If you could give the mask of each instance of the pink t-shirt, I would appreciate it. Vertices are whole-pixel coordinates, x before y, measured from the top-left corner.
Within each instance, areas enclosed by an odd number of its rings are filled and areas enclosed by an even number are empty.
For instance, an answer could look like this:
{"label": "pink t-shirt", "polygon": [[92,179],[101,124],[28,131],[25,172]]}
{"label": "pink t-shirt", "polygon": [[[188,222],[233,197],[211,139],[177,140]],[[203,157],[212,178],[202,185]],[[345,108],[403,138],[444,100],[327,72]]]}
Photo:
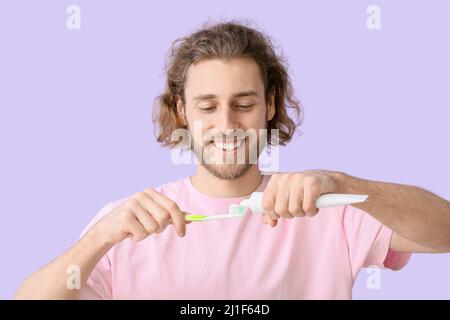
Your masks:
{"label": "pink t-shirt", "polygon": [[[248,214],[241,218],[192,223],[188,225],[185,238],[177,237],[172,224],[162,233],[152,235],[140,242],[127,239],[116,245],[102,258],[89,277],[87,284],[103,299],[351,299],[353,283],[361,268],[374,265],[397,270],[404,267],[411,254],[397,253],[388,249],[392,230],[385,226],[363,211],[351,206],[322,208],[315,217],[280,219],[275,229],[263,224],[259,215]],[[188,177],[160,186],[157,190],[176,202],[181,210],[197,214],[221,214],[227,212],[229,205],[238,203],[245,198],[218,198],[205,195],[195,188]],[[84,230],[82,234],[99,219],[127,199],[125,198],[105,205]],[[263,191],[270,178],[267,174],[257,191]]]}

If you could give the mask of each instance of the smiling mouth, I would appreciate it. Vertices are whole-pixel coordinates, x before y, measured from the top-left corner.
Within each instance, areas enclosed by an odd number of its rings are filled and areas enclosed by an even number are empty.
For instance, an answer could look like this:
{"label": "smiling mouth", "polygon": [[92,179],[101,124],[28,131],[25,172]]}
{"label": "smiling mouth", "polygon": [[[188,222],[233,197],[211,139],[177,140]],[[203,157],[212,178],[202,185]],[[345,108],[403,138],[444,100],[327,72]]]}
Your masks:
{"label": "smiling mouth", "polygon": [[212,141],[211,144],[216,148],[223,151],[224,152],[233,152],[237,150],[242,146],[246,139],[246,138],[242,139],[236,140],[235,141],[231,143],[227,143],[216,141]]}

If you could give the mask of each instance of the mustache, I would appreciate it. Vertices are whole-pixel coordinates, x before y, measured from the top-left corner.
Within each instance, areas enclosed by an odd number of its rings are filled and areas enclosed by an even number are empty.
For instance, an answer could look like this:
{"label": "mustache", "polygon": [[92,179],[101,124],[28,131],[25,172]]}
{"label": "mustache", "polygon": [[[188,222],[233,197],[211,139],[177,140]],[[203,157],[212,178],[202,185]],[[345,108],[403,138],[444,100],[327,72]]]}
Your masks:
{"label": "mustache", "polygon": [[214,137],[210,139],[206,139],[203,143],[207,144],[215,142],[230,143],[246,139],[244,137],[228,136],[230,137]]}
{"label": "mustache", "polygon": [[225,134],[225,136],[222,132],[208,133],[204,134],[203,144],[209,144],[215,141],[224,142],[233,142],[245,139],[246,137],[245,132],[242,130],[237,130],[230,134]]}

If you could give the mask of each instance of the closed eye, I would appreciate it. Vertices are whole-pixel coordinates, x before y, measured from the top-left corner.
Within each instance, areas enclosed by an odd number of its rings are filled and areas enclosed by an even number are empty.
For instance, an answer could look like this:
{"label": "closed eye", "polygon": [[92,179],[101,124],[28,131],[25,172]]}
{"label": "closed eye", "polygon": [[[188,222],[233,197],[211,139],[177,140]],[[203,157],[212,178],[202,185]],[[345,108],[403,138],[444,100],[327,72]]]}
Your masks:
{"label": "closed eye", "polygon": [[255,104],[252,104],[248,105],[238,105],[237,107],[242,110],[247,110],[253,107],[254,105]]}
{"label": "closed eye", "polygon": [[209,113],[215,110],[217,108],[213,106],[211,107],[200,108],[198,109],[202,112]]}
{"label": "closed eye", "polygon": [[[214,106],[209,106],[211,107],[200,107],[198,108],[201,112],[206,113],[210,113],[214,111],[218,107]],[[249,105],[236,105],[235,109],[236,108],[242,111],[248,111],[255,106],[253,105],[255,104],[251,104]]]}

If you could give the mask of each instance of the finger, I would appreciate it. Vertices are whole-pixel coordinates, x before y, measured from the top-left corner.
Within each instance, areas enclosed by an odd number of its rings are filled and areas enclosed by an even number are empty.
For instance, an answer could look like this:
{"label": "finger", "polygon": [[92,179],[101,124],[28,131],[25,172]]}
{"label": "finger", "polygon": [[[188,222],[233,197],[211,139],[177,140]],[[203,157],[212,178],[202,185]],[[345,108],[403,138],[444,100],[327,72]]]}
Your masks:
{"label": "finger", "polygon": [[262,214],[261,212],[261,221],[265,224],[270,224],[271,219],[268,218],[267,214],[263,212]]}
{"label": "finger", "polygon": [[303,188],[300,184],[296,183],[292,183],[291,185],[289,197],[289,205],[288,209],[291,214],[296,217],[304,217],[305,214],[302,208],[303,194]]}
{"label": "finger", "polygon": [[160,228],[158,224],[149,212],[142,207],[139,202],[136,201],[136,206],[134,206],[133,211],[134,209],[134,213],[138,220],[144,227],[149,234],[149,235],[155,232]]}
{"label": "finger", "polygon": [[148,194],[144,192],[139,192],[135,197],[139,202],[142,207],[152,216],[159,226],[158,230],[156,230],[156,233],[160,233],[168,226],[170,216],[167,210],[161,206],[152,198]]}
{"label": "finger", "polygon": [[272,220],[277,220],[279,217],[274,211],[276,199],[276,179],[273,175],[264,191],[263,195],[262,204],[263,212]]}
{"label": "finger", "polygon": [[[191,221],[185,220],[185,223],[186,225],[191,223],[194,221]],[[183,211],[182,212],[184,216],[191,214],[189,213],[187,213]],[[169,222],[172,223],[172,221]]]}
{"label": "finger", "polygon": [[261,219],[263,223],[268,225],[272,227],[275,227],[277,224],[277,220],[273,220],[268,217],[267,214],[263,213],[261,215]]}
{"label": "finger", "polygon": [[126,232],[130,234],[133,240],[138,241],[140,241],[146,238],[149,234],[144,227],[137,219],[134,215],[134,218],[129,220],[125,228]]}
{"label": "finger", "polygon": [[170,221],[174,226],[176,231],[179,236],[184,236],[186,232],[186,226],[185,214],[183,213],[175,202],[153,189],[147,189],[145,192],[148,194],[159,204],[169,213],[169,217]]}
{"label": "finger", "polygon": [[310,187],[306,187],[304,190],[302,208],[306,215],[306,216],[311,217],[317,214],[318,210],[315,205],[315,202],[318,197],[314,189]]}
{"label": "finger", "polygon": [[274,212],[277,214],[281,217],[290,219],[294,216],[290,214],[288,209],[290,193],[290,179],[288,175],[283,175],[279,180],[277,186],[276,199]]}

